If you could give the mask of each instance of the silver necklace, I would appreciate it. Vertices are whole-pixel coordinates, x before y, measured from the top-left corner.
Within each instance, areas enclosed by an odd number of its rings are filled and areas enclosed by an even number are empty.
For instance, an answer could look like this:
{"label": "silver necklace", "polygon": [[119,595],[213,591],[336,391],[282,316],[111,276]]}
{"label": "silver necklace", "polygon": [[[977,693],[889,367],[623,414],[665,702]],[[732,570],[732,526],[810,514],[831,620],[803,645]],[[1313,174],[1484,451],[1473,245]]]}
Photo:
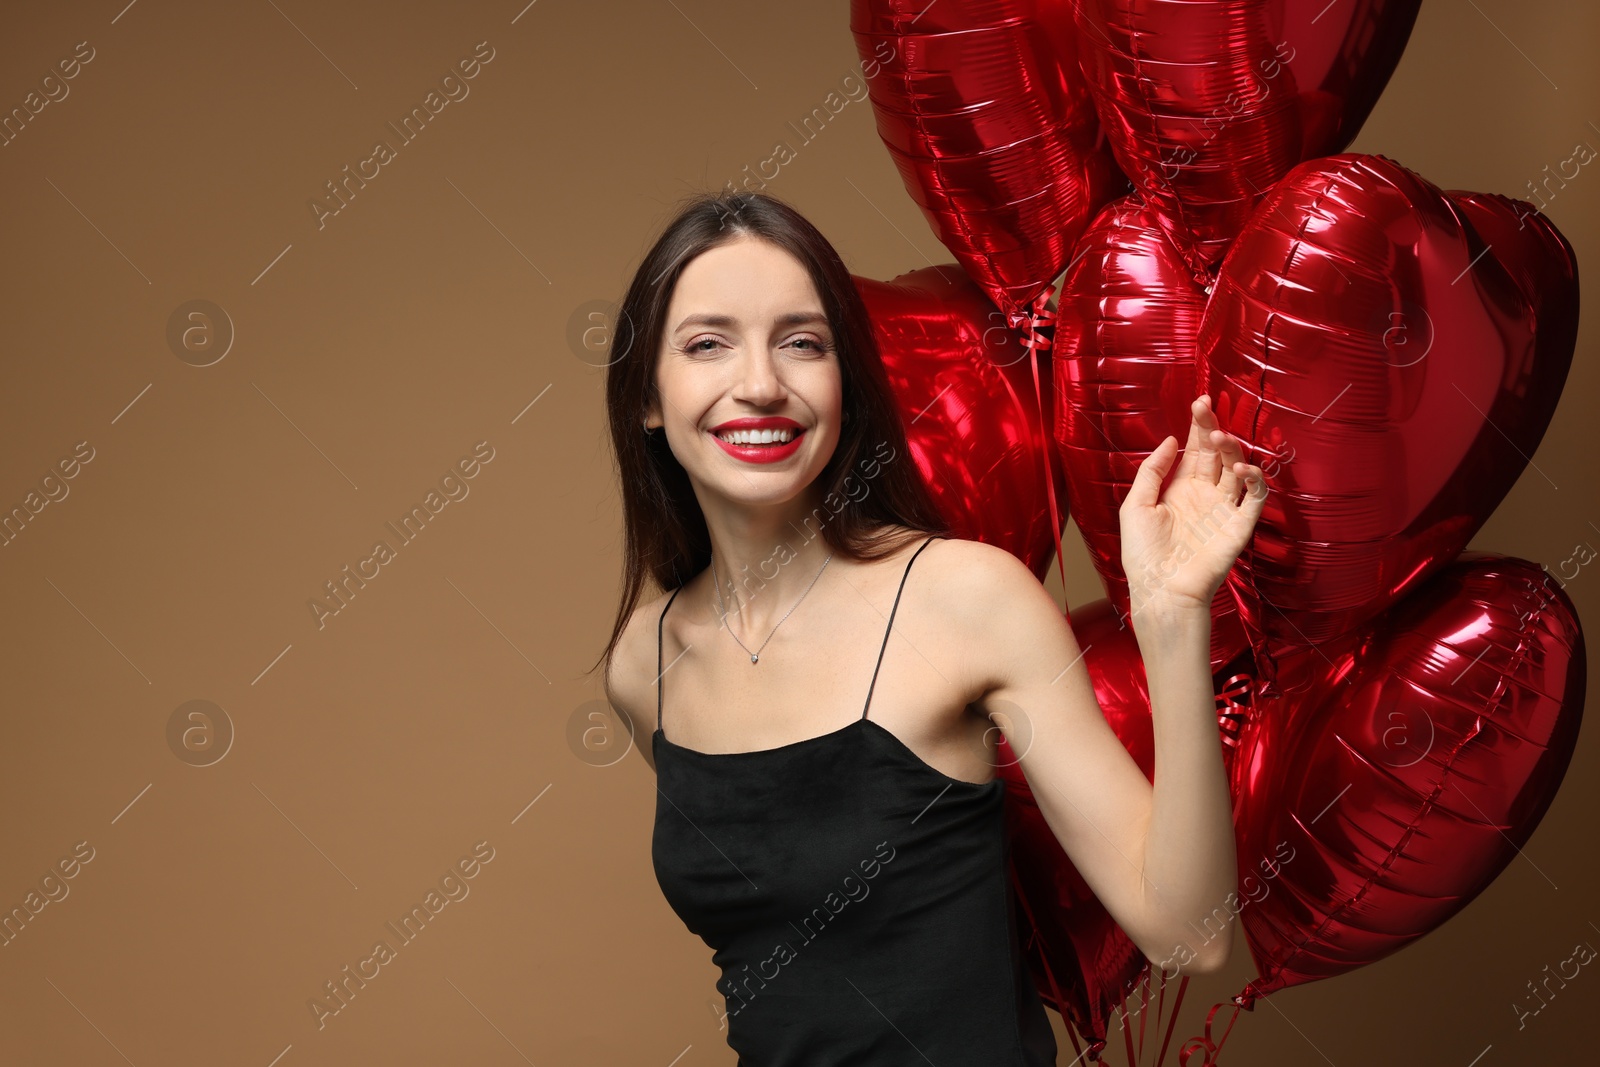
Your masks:
{"label": "silver necklace", "polygon": [[[751,651],[733,632],[730,626],[723,626],[749,655],[753,665],[757,664],[760,652],[771,639],[775,632],[804,599],[821,575],[830,561],[834,553],[830,552],[822,566],[796,602],[774,627],[768,637],[755,651]],[[724,623],[728,613],[721,594],[720,579],[717,575],[714,555],[711,562],[719,605]]]}

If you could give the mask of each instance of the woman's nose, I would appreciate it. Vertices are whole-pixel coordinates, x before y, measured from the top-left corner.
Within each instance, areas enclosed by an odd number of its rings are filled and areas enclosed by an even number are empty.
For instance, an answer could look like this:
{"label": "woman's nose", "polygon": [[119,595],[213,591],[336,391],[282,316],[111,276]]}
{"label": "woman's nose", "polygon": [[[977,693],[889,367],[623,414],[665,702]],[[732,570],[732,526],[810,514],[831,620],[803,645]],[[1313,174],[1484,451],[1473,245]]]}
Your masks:
{"label": "woman's nose", "polygon": [[771,352],[763,348],[752,348],[746,350],[740,361],[738,389],[738,398],[754,403],[768,403],[781,397],[785,391],[777,372],[776,360]]}

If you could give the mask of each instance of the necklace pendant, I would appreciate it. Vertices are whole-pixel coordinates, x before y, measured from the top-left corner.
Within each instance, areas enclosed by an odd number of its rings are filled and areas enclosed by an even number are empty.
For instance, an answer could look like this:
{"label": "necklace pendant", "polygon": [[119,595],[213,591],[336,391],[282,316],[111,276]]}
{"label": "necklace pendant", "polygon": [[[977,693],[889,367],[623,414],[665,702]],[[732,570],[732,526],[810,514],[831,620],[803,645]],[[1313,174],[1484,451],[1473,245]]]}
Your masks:
{"label": "necklace pendant", "polygon": [[752,664],[757,664],[759,654],[757,653],[755,654],[751,654],[751,660]]}

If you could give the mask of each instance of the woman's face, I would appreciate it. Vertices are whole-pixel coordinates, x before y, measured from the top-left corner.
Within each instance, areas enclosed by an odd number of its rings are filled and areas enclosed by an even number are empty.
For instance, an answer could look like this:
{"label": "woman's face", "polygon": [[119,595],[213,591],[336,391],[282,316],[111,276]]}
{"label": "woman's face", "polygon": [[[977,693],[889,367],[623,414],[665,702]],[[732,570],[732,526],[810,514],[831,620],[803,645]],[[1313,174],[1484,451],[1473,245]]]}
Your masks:
{"label": "woman's face", "polygon": [[699,255],[683,269],[669,304],[655,375],[660,404],[648,413],[650,426],[665,425],[669,446],[698,489],[749,504],[780,504],[801,497],[830,459],[839,439],[842,404],[840,367],[823,305],[807,272],[790,253],[764,240],[743,236]]}

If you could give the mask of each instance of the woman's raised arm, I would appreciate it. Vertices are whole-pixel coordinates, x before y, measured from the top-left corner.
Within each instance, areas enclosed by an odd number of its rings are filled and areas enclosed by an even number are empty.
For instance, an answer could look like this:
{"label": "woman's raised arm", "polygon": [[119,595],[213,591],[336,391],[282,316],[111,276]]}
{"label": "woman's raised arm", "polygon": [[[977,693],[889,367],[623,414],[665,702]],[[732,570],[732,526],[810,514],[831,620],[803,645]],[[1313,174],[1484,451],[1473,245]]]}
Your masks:
{"label": "woman's raised arm", "polygon": [[947,609],[957,616],[984,673],[979,707],[1004,731],[1052,832],[1100,901],[1142,952],[1163,969],[1210,973],[1226,963],[1231,942],[1231,920],[1215,932],[1216,914],[1232,918],[1229,897],[1237,888],[1235,845],[1209,666],[1210,599],[1247,541],[1267,494],[1259,468],[1243,463],[1237,440],[1217,429],[1207,398],[1196,400],[1184,459],[1173,468],[1176,440],[1170,436],[1143,462],[1122,509],[1123,559],[1132,595],[1132,621],[1148,677],[1155,746],[1155,782],[1152,788],[1101,713],[1077,640],[1055,602],[1022,563],[1003,550],[986,546],[968,552],[971,564],[957,579]]}

